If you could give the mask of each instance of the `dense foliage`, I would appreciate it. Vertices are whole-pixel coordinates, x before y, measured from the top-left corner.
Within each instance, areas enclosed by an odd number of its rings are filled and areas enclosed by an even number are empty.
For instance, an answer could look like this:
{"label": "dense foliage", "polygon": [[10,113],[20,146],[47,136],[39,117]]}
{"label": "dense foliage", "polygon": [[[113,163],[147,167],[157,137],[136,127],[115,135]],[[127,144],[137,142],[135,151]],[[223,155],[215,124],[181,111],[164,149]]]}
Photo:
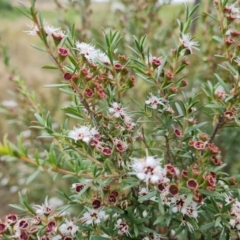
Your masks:
{"label": "dense foliage", "polygon": [[[43,69],[54,70],[60,73],[62,80],[55,84],[48,84],[47,87],[58,89],[60,94],[67,94],[69,102],[62,109],[66,115],[58,127],[49,112],[36,102],[35,95],[27,90],[21,80],[15,79],[19,87],[18,91],[27,99],[36,119],[31,124],[31,128],[41,135],[43,145],[33,142],[32,146],[26,143],[23,136],[18,136],[18,143],[14,144],[5,138],[0,147],[0,153],[5,161],[20,161],[35,167],[36,171],[30,176],[29,181],[43,171],[52,172],[65,177],[67,189],[57,193],[66,201],[60,208],[55,208],[49,204],[47,196],[43,205],[32,204],[26,195],[19,193],[20,205],[11,205],[25,214],[21,215],[10,214],[0,221],[0,236],[4,239],[96,239],[236,239],[240,238],[240,205],[237,180],[226,171],[225,157],[231,149],[225,150],[224,157],[218,142],[218,134],[230,128],[232,133],[226,134],[227,143],[239,128],[240,84],[239,32],[236,27],[240,17],[239,5],[226,0],[214,0],[211,9],[210,0],[192,8],[185,6],[185,19],[179,19],[172,29],[165,29],[162,37],[155,21],[152,25],[149,17],[156,15],[161,6],[155,1],[148,1],[134,5],[122,0],[122,16],[130,15],[131,21],[122,21],[122,27],[117,31],[107,29],[103,31],[103,40],[87,41],[88,29],[83,29],[83,35],[68,23],[65,31],[46,22],[35,8],[35,1],[31,1],[30,8],[21,8],[22,13],[32,21],[26,33],[41,40],[42,46],[36,48],[49,56],[53,65],[44,65]],[[196,10],[203,10],[198,31],[205,34],[192,36],[195,30]],[[83,28],[86,28],[87,16],[83,16]],[[6,103],[5,107],[11,110],[15,107]],[[85,1],[85,11],[90,3]],[[147,7],[143,4],[151,4],[152,8]],[[208,25],[208,30],[202,27]],[[149,30],[149,34],[143,34]]]}

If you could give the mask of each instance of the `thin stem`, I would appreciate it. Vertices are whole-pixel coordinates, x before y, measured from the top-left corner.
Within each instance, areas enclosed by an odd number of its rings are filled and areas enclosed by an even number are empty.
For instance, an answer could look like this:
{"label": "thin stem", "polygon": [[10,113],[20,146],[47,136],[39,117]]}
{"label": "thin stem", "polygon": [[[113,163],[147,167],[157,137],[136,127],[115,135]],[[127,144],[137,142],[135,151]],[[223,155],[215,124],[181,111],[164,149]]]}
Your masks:
{"label": "thin stem", "polygon": [[[85,178],[95,178],[94,176],[90,174],[86,174],[82,173],[79,175],[79,174],[75,172],[67,171],[67,170],[56,167],[52,167],[48,166],[40,165],[43,169],[47,171],[52,170],[50,171],[61,173],[67,175],[79,176]],[[32,159],[25,156],[23,156],[19,158],[21,161],[32,164],[36,166],[40,166]],[[103,179],[114,178],[118,178],[121,176],[117,174],[113,174],[111,175],[105,175],[99,176],[97,177]]]}
{"label": "thin stem", "polygon": [[[88,112],[91,117],[91,118],[93,121],[94,126],[97,126],[97,123],[95,114],[92,112],[88,103],[84,98],[82,94],[79,90],[78,86],[72,81],[70,81],[70,84],[72,88],[76,91],[80,99],[82,104],[83,104],[85,108]],[[44,41],[46,49],[48,53],[54,61],[58,67],[60,71],[64,74],[65,72],[61,64],[58,60],[58,59],[53,53],[51,49],[48,44]],[[35,23],[38,27],[38,29],[41,29],[41,27],[36,16],[34,16],[33,19]]]}
{"label": "thin stem", "polygon": [[84,98],[82,94],[79,90],[78,86],[72,81],[70,83],[72,88],[76,91],[81,101],[81,102],[89,114],[92,120],[95,127],[99,124],[97,124],[96,116],[92,110],[91,110],[89,105],[87,101]]}
{"label": "thin stem", "polygon": [[218,131],[225,123],[224,120],[224,118],[221,114],[218,119],[218,122],[213,131],[207,144],[208,145],[210,143],[212,143]]}
{"label": "thin stem", "polygon": [[56,140],[60,140],[67,144],[71,146],[71,148],[77,152],[81,155],[85,157],[89,160],[93,162],[97,165],[103,167],[104,165],[104,164],[100,162],[96,159],[86,153],[85,153],[74,146],[69,144],[69,141],[68,143],[65,139],[57,137],[56,137],[55,136]]}

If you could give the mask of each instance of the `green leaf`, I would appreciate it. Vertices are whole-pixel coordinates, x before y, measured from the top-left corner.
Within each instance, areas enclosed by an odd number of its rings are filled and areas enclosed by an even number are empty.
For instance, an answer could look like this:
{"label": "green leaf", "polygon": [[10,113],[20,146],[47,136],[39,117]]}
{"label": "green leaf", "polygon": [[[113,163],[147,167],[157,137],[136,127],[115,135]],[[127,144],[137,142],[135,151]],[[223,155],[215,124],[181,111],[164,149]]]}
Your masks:
{"label": "green leaf", "polygon": [[9,204],[9,206],[21,211],[26,211],[26,209],[19,205],[15,204]]}
{"label": "green leaf", "polygon": [[146,195],[139,198],[138,201],[141,203],[147,200],[148,200],[153,197],[156,196],[156,191],[153,191],[151,192]]}
{"label": "green leaf", "polygon": [[59,67],[46,65],[41,67],[44,69],[52,69],[57,70],[58,68]]}
{"label": "green leaf", "polygon": [[47,84],[49,85],[44,85],[44,87],[51,88],[55,88],[56,86],[56,88],[69,86],[69,84]]}
{"label": "green leaf", "polygon": [[214,227],[215,225],[215,221],[208,223],[200,227],[200,231],[205,231],[209,229],[210,228]]}
{"label": "green leaf", "polygon": [[47,52],[46,50],[41,48],[34,45],[31,45],[32,47],[40,51],[48,53]]}
{"label": "green leaf", "polygon": [[207,108],[221,109],[225,109],[225,106],[220,105],[216,104],[207,104],[203,106]]}
{"label": "green leaf", "polygon": [[221,39],[219,36],[213,36],[212,38],[216,41],[220,43],[223,43],[222,37]]}
{"label": "green leaf", "polygon": [[219,75],[215,74],[214,74],[216,77],[221,86],[223,87],[226,92],[229,92],[229,89],[227,85]]}
{"label": "green leaf", "polygon": [[201,189],[200,188],[200,192],[205,195],[207,196],[214,197],[221,197],[223,196],[219,193],[215,191],[215,192],[205,190]]}
{"label": "green leaf", "polygon": [[37,171],[33,172],[33,174],[32,174],[27,178],[26,183],[28,185],[30,183],[38,176],[41,171],[39,168]]}
{"label": "green leaf", "polygon": [[153,224],[154,225],[158,224],[166,220],[167,217],[166,214],[163,215],[157,218]]}
{"label": "green leaf", "polygon": [[203,12],[203,14],[208,16],[214,20],[218,22],[218,19],[214,17],[208,13],[207,12]]}
{"label": "green leaf", "polygon": [[204,122],[197,124],[188,128],[187,129],[185,133],[185,134],[193,131],[197,129],[199,129],[203,126],[207,124],[209,122]]}
{"label": "green leaf", "polygon": [[39,114],[35,113],[34,115],[37,119],[40,124],[44,126],[45,125],[45,121],[43,119]]}
{"label": "green leaf", "polygon": [[60,91],[70,95],[76,95],[77,97],[77,94],[72,91],[74,90],[62,88],[59,88]]}
{"label": "green leaf", "polygon": [[220,225],[221,219],[221,218],[222,217],[218,216],[215,222],[215,226],[213,227],[222,227],[221,223]]}

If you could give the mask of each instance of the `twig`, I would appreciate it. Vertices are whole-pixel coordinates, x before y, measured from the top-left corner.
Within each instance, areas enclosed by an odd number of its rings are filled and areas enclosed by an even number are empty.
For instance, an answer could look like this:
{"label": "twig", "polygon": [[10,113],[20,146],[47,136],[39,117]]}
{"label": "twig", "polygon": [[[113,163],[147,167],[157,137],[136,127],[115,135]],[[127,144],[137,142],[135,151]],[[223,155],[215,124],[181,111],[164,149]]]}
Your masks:
{"label": "twig", "polygon": [[[94,176],[90,174],[86,174],[82,173],[79,175],[79,174],[75,172],[67,171],[67,170],[56,167],[45,166],[43,165],[39,165],[33,160],[25,156],[23,156],[19,158],[21,161],[32,164],[36,166],[40,166],[41,167],[45,170],[47,171],[51,170],[51,171],[60,173],[68,175],[79,176],[86,178],[94,178]],[[98,178],[103,178],[101,179],[108,178],[118,178],[121,176],[117,174],[112,174],[114,175],[106,175],[98,176]]]}
{"label": "twig", "polygon": [[208,145],[210,143],[212,143],[219,129],[225,124],[224,119],[224,118],[221,114],[218,119],[218,122],[213,131],[207,144]]}

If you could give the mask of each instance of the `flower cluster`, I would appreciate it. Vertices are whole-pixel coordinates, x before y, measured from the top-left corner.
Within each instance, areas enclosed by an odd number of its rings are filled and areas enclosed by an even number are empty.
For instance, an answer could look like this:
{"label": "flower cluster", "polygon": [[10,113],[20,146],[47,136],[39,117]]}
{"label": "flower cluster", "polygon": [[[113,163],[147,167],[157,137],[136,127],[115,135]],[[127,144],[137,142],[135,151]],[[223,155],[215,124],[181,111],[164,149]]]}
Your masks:
{"label": "flower cluster", "polygon": [[0,221],[0,236],[3,234],[8,237],[12,239],[24,240],[29,239],[36,239],[45,240],[49,239],[58,240],[73,240],[76,234],[79,230],[79,227],[75,224],[74,220],[68,220],[66,217],[64,222],[63,220],[63,216],[57,213],[53,214],[53,210],[52,210],[51,206],[44,206],[46,205],[39,206],[37,205],[32,207],[33,211],[35,211],[35,215],[33,217],[25,219],[26,218],[20,218],[15,214],[10,214],[5,217],[5,221]]}

